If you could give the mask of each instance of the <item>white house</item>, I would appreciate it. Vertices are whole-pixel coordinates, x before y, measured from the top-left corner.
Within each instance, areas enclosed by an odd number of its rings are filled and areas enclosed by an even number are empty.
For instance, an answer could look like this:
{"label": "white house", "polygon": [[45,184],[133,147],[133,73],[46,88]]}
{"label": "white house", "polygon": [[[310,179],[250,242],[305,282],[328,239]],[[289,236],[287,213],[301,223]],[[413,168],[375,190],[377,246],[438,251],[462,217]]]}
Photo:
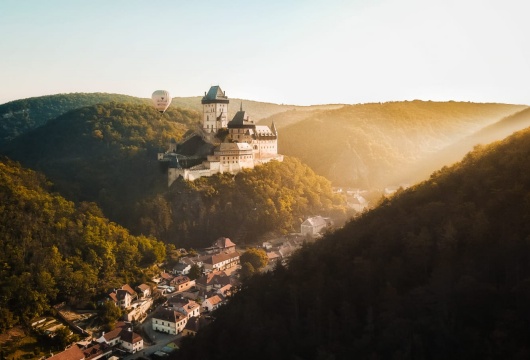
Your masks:
{"label": "white house", "polygon": [[126,351],[130,353],[135,353],[143,349],[143,338],[138,334],[133,332],[131,328],[122,330],[120,338],[121,346]]}
{"label": "white house", "polygon": [[152,315],[152,329],[156,331],[162,332],[175,335],[179,333],[183,330],[185,326],[187,321],[187,317],[178,311],[172,308],[160,308]]}
{"label": "white house", "polygon": [[103,333],[101,337],[96,340],[99,343],[104,343],[112,347],[119,345],[127,352],[134,353],[143,349],[143,338],[138,334],[133,332],[130,326],[123,322],[119,322],[116,328],[107,333]]}
{"label": "white house", "polygon": [[137,287],[141,296],[141,297],[145,298],[151,296],[151,288],[149,285],[145,284],[140,284],[142,285],[138,285],[138,287]]}
{"label": "white house", "polygon": [[180,312],[188,318],[194,317],[200,315],[200,305],[193,300],[187,299],[180,297],[174,297],[169,300],[169,304],[175,309]]}
{"label": "white house", "polygon": [[329,220],[326,219],[321,216],[316,216],[306,219],[301,225],[301,231],[302,235],[305,235],[316,236],[324,229],[329,226]]}
{"label": "white house", "polygon": [[214,295],[204,300],[201,305],[202,308],[207,311],[211,311],[216,309],[221,305],[223,301],[219,295]]}

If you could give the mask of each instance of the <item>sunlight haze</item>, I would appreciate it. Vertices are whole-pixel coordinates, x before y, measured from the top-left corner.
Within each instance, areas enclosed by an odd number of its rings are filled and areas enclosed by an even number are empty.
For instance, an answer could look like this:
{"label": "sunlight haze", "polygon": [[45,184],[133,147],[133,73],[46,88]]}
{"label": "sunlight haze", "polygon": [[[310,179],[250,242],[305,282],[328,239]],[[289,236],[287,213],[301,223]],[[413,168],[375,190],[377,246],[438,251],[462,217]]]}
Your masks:
{"label": "sunlight haze", "polygon": [[29,97],[72,92],[108,92],[148,98],[156,89],[167,89],[173,97],[200,96],[212,85],[221,85],[229,97],[276,103],[307,105],[311,104],[380,102],[419,99],[530,104],[530,95],[527,90],[530,79],[530,51],[527,45],[530,23],[526,20],[525,3],[519,0],[495,1],[430,1],[408,0],[347,1],[331,0],[250,2],[246,1],[202,2],[175,1],[156,3],[141,1],[22,1],[2,0],[0,4],[0,103]]}

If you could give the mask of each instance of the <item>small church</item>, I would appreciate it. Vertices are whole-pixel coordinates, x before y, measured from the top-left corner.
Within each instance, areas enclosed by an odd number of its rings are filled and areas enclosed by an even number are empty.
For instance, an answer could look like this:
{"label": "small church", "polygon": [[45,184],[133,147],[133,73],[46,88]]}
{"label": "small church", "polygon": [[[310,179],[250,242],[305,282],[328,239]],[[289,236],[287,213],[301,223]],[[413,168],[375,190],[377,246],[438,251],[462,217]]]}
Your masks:
{"label": "small church", "polygon": [[172,140],[167,151],[158,155],[158,160],[168,164],[168,187],[179,177],[192,181],[203,176],[211,176],[218,173],[227,173],[236,174],[246,168],[250,169],[273,160],[283,161],[283,155],[278,154],[278,133],[273,121],[270,127],[265,125],[256,125],[245,112],[241,104],[239,110],[229,122],[228,119],[228,109],[229,99],[219,86],[212,86],[205,94],[201,101],[203,108],[202,129],[188,133],[180,143]]}

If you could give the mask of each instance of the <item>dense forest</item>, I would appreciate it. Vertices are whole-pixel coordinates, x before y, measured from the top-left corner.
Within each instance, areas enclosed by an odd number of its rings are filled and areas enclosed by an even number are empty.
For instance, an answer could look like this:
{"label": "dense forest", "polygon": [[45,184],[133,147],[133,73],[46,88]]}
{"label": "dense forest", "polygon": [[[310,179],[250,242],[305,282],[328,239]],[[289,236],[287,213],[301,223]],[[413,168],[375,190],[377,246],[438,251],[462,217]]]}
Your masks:
{"label": "dense forest", "polygon": [[214,312],[215,320],[194,338],[186,338],[176,359],[352,359],[525,359],[530,357],[530,214],[530,130],[524,130],[490,146],[478,146],[459,163],[436,172],[427,181],[400,192],[373,210],[350,222],[341,229],[295,254],[286,267],[279,266],[272,272],[254,276],[244,284],[242,290],[233,296],[230,303]]}
{"label": "dense forest", "polygon": [[75,93],[71,94],[60,94],[17,100],[0,105],[0,146],[18,136],[43,125],[48,121],[57,117],[69,111],[83,107],[102,103],[115,102],[135,104],[145,104],[147,100],[119,94],[95,93]]}
{"label": "dense forest", "polygon": [[135,283],[147,280],[146,268],[165,259],[167,246],[152,237],[133,236],[124,228],[107,220],[95,204],[83,202],[77,205],[52,191],[53,187],[41,174],[23,168],[18,164],[4,158],[0,162],[0,240],[0,333],[18,323],[25,325],[36,316],[40,316],[54,304],[64,301],[72,305],[86,306],[93,303],[97,294],[103,294],[111,288],[120,287],[127,282]]}
{"label": "dense forest", "polygon": [[[350,105],[334,110],[308,112],[305,118],[295,111],[275,116],[262,122],[274,120],[280,132],[278,149],[281,153],[296,157],[309,166],[318,174],[326,177],[335,185],[365,188],[379,188],[391,185],[401,185],[397,181],[410,184],[414,184],[419,177],[413,172],[415,164],[427,158],[423,164],[428,167],[427,171],[420,169],[422,174],[429,174],[440,167],[429,167],[428,158],[453,143],[503,118],[528,107],[517,105],[464,103],[460,102],[435,102],[418,100],[412,101]],[[460,159],[471,149],[467,149],[445,163],[449,165]],[[291,121],[292,116],[296,118],[296,122]]]}
{"label": "dense forest", "polygon": [[136,234],[152,235],[161,240],[181,246],[201,247],[209,244],[220,235],[232,237],[235,241],[249,242],[270,231],[286,233],[299,231],[299,226],[305,217],[317,214],[334,216],[342,221],[346,216],[344,199],[332,194],[330,183],[295,159],[286,159],[284,163],[267,164],[253,171],[244,172],[236,176],[227,175],[201,179],[193,183],[178,181],[168,190],[166,170],[157,160],[157,152],[166,147],[170,139],[181,139],[184,134],[197,126],[198,112],[171,107],[162,116],[149,105],[109,103],[89,106],[71,111],[34,130],[14,139],[2,149],[2,153],[30,168],[43,172],[53,183],[56,190],[68,199],[76,202],[89,201],[97,203],[109,219],[125,226]]}
{"label": "dense forest", "polygon": [[131,218],[140,220],[128,225],[136,232],[153,235],[168,242],[186,246],[199,247],[207,246],[220,235],[228,237],[239,244],[256,242],[263,235],[269,233],[283,234],[300,231],[300,224],[309,216],[319,215],[332,217],[339,224],[352,214],[347,211],[344,197],[333,193],[330,182],[326,179],[315,174],[312,170],[297,159],[286,157],[283,162],[272,162],[241,172],[236,175],[224,174],[201,178],[192,182],[177,180],[165,194],[156,196],[139,203],[136,207],[137,213]]}

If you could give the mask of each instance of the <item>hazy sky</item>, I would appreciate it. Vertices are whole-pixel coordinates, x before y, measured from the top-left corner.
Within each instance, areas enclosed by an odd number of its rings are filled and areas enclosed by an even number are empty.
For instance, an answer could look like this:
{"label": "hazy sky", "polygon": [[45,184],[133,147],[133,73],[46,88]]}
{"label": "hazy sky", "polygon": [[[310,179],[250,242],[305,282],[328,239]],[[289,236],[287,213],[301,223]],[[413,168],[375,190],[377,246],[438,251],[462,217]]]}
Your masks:
{"label": "hazy sky", "polygon": [[243,0],[232,1],[188,0],[143,1],[129,0],[0,0],[0,103],[18,99],[51,94],[77,92],[105,92],[147,97],[156,89],[166,89],[174,96],[200,96],[212,85],[220,85],[229,97],[288,104],[357,103],[415,99],[518,103],[530,104],[530,25],[527,2],[522,0],[265,0],[261,1]]}

